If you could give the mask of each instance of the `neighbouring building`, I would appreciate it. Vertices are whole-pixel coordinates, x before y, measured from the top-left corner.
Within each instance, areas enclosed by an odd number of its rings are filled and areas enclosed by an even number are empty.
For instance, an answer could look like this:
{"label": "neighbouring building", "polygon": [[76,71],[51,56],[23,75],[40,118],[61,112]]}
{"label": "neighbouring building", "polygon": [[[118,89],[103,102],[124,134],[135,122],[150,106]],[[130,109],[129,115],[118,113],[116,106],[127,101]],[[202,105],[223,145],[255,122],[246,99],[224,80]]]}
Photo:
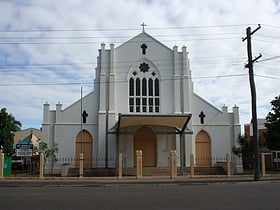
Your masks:
{"label": "neighbouring building", "polygon": [[27,129],[23,129],[25,130],[18,131],[14,133],[14,141],[13,148],[16,148],[16,145],[19,144],[31,144],[33,145],[33,149],[34,153],[35,154],[39,152],[39,143],[42,138],[42,131],[38,129],[34,128],[29,128]]}
{"label": "neighbouring building", "polygon": [[[257,123],[258,133],[259,143],[261,147],[262,150],[267,151],[263,145],[264,145],[265,141],[265,133],[267,130],[266,126],[265,128],[266,119],[264,118],[259,118],[258,120],[257,118]],[[247,138],[252,137],[253,135],[253,127],[252,123],[247,123],[249,124],[244,124],[244,133]]]}

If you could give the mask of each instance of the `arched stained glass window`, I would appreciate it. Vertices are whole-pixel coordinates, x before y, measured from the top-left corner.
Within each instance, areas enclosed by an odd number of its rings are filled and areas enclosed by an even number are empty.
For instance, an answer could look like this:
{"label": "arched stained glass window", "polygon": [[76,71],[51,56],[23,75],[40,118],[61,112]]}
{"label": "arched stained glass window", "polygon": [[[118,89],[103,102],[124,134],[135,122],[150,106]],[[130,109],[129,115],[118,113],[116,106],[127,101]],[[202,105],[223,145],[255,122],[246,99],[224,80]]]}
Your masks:
{"label": "arched stained glass window", "polygon": [[153,73],[147,74],[147,72],[143,72],[136,74],[132,73],[130,78],[129,79],[129,112],[136,113],[156,113],[160,112],[160,82],[155,71],[151,72]]}

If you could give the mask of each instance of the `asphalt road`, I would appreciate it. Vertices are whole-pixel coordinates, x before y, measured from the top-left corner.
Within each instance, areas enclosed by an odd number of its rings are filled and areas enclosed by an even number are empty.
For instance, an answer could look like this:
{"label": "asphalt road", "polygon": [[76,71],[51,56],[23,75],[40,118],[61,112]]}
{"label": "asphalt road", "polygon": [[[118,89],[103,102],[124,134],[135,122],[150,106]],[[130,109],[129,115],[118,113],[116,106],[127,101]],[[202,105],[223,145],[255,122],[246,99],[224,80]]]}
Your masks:
{"label": "asphalt road", "polygon": [[259,210],[263,209],[267,210],[280,209],[280,181],[263,181],[261,182],[247,182],[221,183],[169,184],[123,184],[91,185],[87,183],[65,184],[53,184],[49,183],[34,185],[25,184],[0,186],[0,210],[8,210],[12,209],[17,210],[45,210],[66,210],[79,209],[84,210],[91,209],[118,209],[125,210],[142,209],[146,210],[169,209],[201,209],[214,210],[224,209],[222,210],[233,209]]}

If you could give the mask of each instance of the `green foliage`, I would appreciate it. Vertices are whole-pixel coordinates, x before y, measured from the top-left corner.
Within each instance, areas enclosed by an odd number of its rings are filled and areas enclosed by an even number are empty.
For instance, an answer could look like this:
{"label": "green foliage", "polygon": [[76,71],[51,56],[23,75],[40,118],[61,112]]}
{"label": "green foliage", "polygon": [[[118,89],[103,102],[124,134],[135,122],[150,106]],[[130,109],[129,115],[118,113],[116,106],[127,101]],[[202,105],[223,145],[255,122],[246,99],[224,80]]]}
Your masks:
{"label": "green foliage", "polygon": [[56,155],[58,152],[58,145],[59,144],[55,143],[54,148],[50,149],[48,147],[47,143],[41,141],[40,143],[39,141],[39,151],[43,153],[45,157],[46,158],[47,158],[51,157],[55,159]]}
{"label": "green foliage", "polygon": [[7,113],[6,108],[2,108],[0,112],[0,148],[2,151],[2,152],[7,154],[8,155],[12,155],[13,151],[14,133],[14,132],[19,131],[20,131],[21,125],[22,124],[18,121],[14,119],[16,118],[10,114]]}
{"label": "green foliage", "polygon": [[238,137],[238,142],[237,142],[239,146],[237,147],[234,146],[232,149],[232,152],[233,154],[239,156],[237,157],[242,157],[243,164],[243,168],[246,169],[252,169],[253,165],[253,141],[249,138],[243,135],[243,137],[240,133]]}
{"label": "green foliage", "polygon": [[266,118],[266,122],[265,125],[267,129],[267,131],[265,135],[266,142],[266,146],[271,150],[280,150],[280,95],[278,96],[276,96],[275,99],[270,102],[272,107],[271,111],[268,114]]}

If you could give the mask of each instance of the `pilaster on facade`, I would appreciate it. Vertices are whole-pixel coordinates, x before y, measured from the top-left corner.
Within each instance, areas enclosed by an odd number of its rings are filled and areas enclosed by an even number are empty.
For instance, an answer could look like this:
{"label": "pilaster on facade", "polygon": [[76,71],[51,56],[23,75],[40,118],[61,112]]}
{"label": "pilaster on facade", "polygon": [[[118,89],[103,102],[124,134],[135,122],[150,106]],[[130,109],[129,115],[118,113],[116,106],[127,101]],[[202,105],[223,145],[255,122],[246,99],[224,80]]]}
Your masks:
{"label": "pilaster on facade", "polygon": [[63,104],[59,103],[57,104],[56,105],[56,118],[55,122],[57,123],[61,122],[62,118],[62,105]]}
{"label": "pilaster on facade", "polygon": [[180,83],[181,83],[180,75],[174,75],[173,77],[174,91],[173,98],[174,96],[173,102],[174,100],[174,111],[175,115],[177,113],[182,113],[181,110],[181,93],[180,91],[181,87]]}
{"label": "pilaster on facade", "polygon": [[47,103],[47,101],[44,105],[43,116],[43,124],[45,124],[49,123],[49,116],[50,108],[50,104]]}
{"label": "pilaster on facade", "polygon": [[109,96],[109,112],[115,112],[115,94],[116,96],[115,89],[115,85],[116,87],[115,82],[116,84],[115,79],[115,73],[110,73],[109,78],[109,94],[108,92]]}
{"label": "pilaster on facade", "polygon": [[106,93],[107,95],[106,91],[107,87],[106,89],[106,75],[105,73],[101,73],[100,78],[100,94],[99,98],[100,96],[99,101],[100,105],[99,106],[99,111],[106,111],[106,97],[107,99],[106,95],[107,97]]}

